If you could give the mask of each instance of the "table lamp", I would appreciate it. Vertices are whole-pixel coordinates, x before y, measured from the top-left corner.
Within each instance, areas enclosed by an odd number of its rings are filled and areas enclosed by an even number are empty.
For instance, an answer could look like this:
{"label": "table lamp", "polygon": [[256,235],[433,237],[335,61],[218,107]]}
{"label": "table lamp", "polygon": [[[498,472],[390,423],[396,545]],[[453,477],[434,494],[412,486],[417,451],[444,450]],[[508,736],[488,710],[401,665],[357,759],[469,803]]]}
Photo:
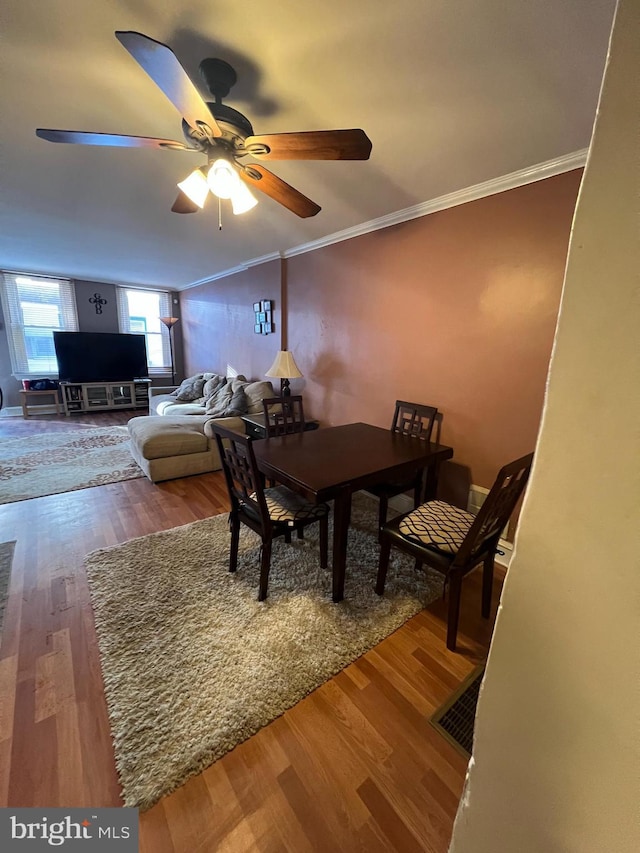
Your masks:
{"label": "table lamp", "polygon": [[273,363],[265,375],[272,378],[280,378],[281,382],[281,396],[291,396],[291,391],[289,382],[290,378],[298,378],[303,376],[296,363],[292,353],[286,350],[278,352]]}

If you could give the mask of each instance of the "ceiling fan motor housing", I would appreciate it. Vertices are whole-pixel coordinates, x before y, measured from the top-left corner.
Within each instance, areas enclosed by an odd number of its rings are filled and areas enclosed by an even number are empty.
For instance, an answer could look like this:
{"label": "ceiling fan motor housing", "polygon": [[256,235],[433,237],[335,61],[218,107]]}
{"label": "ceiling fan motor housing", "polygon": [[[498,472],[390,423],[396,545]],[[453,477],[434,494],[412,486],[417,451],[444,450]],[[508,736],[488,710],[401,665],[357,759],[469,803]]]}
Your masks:
{"label": "ceiling fan motor housing", "polygon": [[221,99],[227,96],[230,90],[237,81],[236,72],[230,64],[218,58],[203,59],[199,66],[200,74],[215,101],[206,103],[223,135],[215,137],[208,127],[192,128],[183,120],[183,132],[188,143],[202,149],[210,158],[218,155],[216,149],[222,147],[232,152],[241,147],[246,137],[254,135],[254,130],[249,120],[240,112],[222,103]]}
{"label": "ceiling fan motor housing", "polygon": [[236,137],[240,136],[243,141],[245,137],[254,135],[254,131],[250,121],[242,114],[238,111],[230,107],[220,103],[214,103],[208,102],[207,104],[217,122],[223,131],[223,139],[227,132],[231,135]]}
{"label": "ceiling fan motor housing", "polygon": [[216,100],[226,97],[233,86],[237,81],[237,76],[235,71],[231,65],[223,60],[216,58],[209,58],[201,61],[199,67],[200,74],[207,87]]}
{"label": "ceiling fan motor housing", "polygon": [[216,138],[208,125],[200,124],[194,129],[183,119],[182,126],[184,138],[189,146],[198,148],[211,157],[217,154],[216,149],[223,148],[227,151],[234,152],[243,147],[243,143],[246,137],[252,136],[254,132],[251,124],[247,118],[235,109],[219,103],[206,102],[222,134]]}

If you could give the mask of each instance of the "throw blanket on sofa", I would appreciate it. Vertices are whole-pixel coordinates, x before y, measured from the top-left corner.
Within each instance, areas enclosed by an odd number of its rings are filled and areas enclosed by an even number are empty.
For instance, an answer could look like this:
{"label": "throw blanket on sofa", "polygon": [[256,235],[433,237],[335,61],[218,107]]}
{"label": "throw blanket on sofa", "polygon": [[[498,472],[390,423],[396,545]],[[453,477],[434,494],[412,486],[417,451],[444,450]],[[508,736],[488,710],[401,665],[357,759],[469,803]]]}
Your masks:
{"label": "throw blanket on sofa", "polygon": [[185,379],[176,390],[151,400],[151,410],[160,415],[206,415],[211,418],[230,417],[237,417],[247,413],[257,414],[262,412],[262,398],[274,395],[273,387],[269,381],[249,381],[242,375],[231,378],[212,373],[200,373]]}

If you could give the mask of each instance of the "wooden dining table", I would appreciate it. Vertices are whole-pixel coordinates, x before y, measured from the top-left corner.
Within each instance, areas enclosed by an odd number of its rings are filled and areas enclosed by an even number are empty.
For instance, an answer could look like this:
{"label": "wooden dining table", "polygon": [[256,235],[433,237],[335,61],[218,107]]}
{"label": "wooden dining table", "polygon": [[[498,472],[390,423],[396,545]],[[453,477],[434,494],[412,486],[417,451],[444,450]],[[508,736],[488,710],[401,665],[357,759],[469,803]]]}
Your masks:
{"label": "wooden dining table", "polygon": [[335,603],[344,598],[347,545],[352,493],[382,482],[408,480],[419,471],[426,470],[425,493],[427,499],[435,496],[439,464],[453,456],[453,448],[364,423],[354,423],[255,441],[253,446],[259,469],[265,476],[285,485],[316,504],[334,499],[333,570],[332,597]]}

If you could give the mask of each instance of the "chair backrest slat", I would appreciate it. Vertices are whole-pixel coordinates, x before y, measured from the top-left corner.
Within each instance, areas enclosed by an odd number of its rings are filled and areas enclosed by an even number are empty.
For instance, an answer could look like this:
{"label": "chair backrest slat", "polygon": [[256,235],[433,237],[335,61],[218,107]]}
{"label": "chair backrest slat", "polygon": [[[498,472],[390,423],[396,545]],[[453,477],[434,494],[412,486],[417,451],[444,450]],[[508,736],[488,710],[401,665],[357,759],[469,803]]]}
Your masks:
{"label": "chair backrest slat", "polygon": [[533,459],[533,452],[506,465],[500,470],[492,487],[477,515],[455,558],[456,563],[461,563],[481,552],[485,548],[498,540],[502,531],[508,522],[527,483]]}
{"label": "chair backrest slat", "polygon": [[265,532],[269,523],[269,515],[264,494],[263,478],[257,466],[251,438],[212,423],[222,466],[233,510],[249,512],[256,521],[260,522]]}
{"label": "chair backrest slat", "polygon": [[396,400],[391,430],[416,437],[426,441],[430,441],[438,411],[436,407],[406,401]]}
{"label": "chair backrest slat", "polygon": [[304,432],[305,420],[302,396],[298,395],[263,398],[263,405],[267,437],[271,437],[300,432]]}

